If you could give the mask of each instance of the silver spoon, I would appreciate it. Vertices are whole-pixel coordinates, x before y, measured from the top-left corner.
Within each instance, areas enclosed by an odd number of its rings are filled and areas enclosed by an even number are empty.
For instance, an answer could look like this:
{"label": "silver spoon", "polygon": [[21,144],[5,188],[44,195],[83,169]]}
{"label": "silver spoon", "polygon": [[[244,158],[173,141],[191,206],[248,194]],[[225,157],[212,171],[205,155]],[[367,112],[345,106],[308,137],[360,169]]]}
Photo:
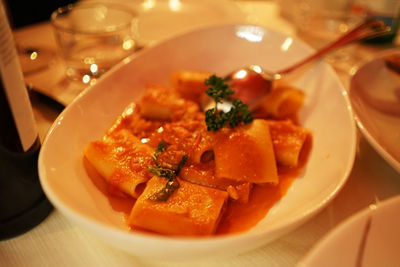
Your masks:
{"label": "silver spoon", "polygon": [[[382,21],[371,18],[367,18],[355,28],[320,50],[298,62],[290,66],[276,72],[271,72],[263,69],[258,65],[252,65],[236,70],[225,76],[224,80],[231,88],[235,93],[232,97],[241,99],[244,102],[249,105],[250,110],[253,110],[269,93],[272,90],[274,81],[285,78],[289,74],[303,66],[321,57],[329,52],[352,42],[363,40],[382,35],[390,31],[390,27],[386,26]],[[227,101],[218,104],[218,108],[225,111],[230,109],[231,103]],[[216,106],[215,103],[211,101],[205,101],[202,106],[203,110]]]}

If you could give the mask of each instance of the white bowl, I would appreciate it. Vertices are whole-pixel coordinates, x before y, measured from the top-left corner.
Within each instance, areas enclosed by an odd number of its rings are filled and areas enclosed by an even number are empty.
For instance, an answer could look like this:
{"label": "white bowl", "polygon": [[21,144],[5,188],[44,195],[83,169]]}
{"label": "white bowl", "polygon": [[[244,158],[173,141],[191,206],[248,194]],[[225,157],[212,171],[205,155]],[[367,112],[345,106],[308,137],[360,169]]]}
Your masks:
{"label": "white bowl", "polygon": [[171,73],[179,69],[200,70],[208,70],[223,75],[241,66],[257,63],[267,69],[275,70],[295,62],[313,51],[299,40],[279,34],[269,29],[248,25],[220,25],[201,29],[181,35],[143,51],[126,60],[107,73],[93,86],[86,90],[66,108],[55,122],[44,142],[39,157],[39,167],[40,181],[47,196],[57,209],[77,223],[113,245],[135,255],[160,259],[185,259],[198,257],[231,255],[251,250],[275,239],[292,230],[310,218],[328,204],[343,186],[351,170],[355,157],[356,135],[355,125],[347,96],[332,68],[322,61],[318,62],[308,71],[295,81],[295,85],[303,89],[307,97],[305,105],[300,114],[301,124],[311,130],[313,135],[313,145],[307,165],[303,172],[295,181],[284,196],[255,227],[245,233],[205,238],[179,238],[154,235],[129,231],[123,220],[124,213],[115,210],[114,204],[95,186],[84,168],[82,150],[90,141],[100,138],[104,132],[129,103],[137,99],[143,91],[145,83],[167,84]]}

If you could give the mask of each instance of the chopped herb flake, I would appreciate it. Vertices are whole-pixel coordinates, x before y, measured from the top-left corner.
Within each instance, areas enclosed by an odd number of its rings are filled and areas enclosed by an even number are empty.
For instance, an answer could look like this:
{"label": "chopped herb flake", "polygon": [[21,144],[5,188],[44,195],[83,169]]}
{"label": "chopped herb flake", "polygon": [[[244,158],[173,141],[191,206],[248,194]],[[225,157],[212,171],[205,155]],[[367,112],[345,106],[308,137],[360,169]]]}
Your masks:
{"label": "chopped herb flake", "polygon": [[153,156],[154,162],[155,160],[155,165],[147,166],[148,170],[152,173],[160,177],[167,178],[168,180],[165,186],[161,190],[147,198],[152,201],[158,201],[163,202],[167,201],[170,196],[172,195],[175,190],[179,188],[179,183],[177,177],[180,171],[188,159],[188,155],[186,154],[182,157],[180,161],[176,170],[174,170],[160,166],[158,162],[158,159],[161,153],[162,153],[167,149],[168,145],[165,141],[161,141],[158,145],[155,152]]}

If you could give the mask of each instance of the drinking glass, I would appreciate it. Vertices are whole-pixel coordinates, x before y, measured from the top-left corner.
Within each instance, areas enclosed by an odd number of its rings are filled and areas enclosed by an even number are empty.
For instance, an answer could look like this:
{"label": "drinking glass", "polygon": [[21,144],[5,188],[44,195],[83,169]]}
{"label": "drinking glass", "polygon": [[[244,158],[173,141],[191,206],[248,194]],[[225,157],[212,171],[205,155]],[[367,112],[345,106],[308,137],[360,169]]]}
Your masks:
{"label": "drinking glass", "polygon": [[52,13],[51,20],[60,51],[66,65],[66,75],[75,80],[79,80],[86,84],[93,84],[96,79],[117,63],[134,52],[137,48],[135,35],[136,33],[137,18],[136,14],[133,10],[126,7],[111,3],[100,3],[90,2],[67,6],[59,8]]}
{"label": "drinking glass", "polygon": [[[282,13],[294,26],[296,30],[297,36],[314,48],[319,49],[324,47],[349,31],[361,23],[367,17],[364,0],[279,0],[281,4]],[[336,71],[347,75],[354,71],[354,63],[358,56],[353,45],[349,45],[340,48],[332,52],[325,56],[326,61],[332,65]]]}
{"label": "drinking glass", "polygon": [[365,10],[357,10],[353,0],[337,0],[333,1],[329,0],[299,0],[297,3],[297,7],[294,13],[294,25],[296,25],[298,37],[299,36],[312,46],[318,49],[347,32],[365,18]]}

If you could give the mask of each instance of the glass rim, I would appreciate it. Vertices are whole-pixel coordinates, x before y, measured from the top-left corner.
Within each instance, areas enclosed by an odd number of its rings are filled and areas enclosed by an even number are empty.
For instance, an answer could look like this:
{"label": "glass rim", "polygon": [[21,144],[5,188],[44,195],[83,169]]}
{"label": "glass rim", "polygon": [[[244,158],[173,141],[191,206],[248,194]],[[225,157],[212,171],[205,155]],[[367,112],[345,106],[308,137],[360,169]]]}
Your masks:
{"label": "glass rim", "polygon": [[[100,2],[88,2],[86,3],[80,3],[70,4],[58,8],[52,12],[50,18],[50,22],[54,28],[65,32],[81,34],[91,34],[108,33],[112,33],[124,28],[131,26],[132,20],[139,14],[132,9],[126,6],[114,3]],[[62,16],[66,15],[75,10],[82,9],[87,9],[95,6],[104,6],[108,8],[111,8],[120,12],[131,15],[132,19],[127,22],[118,24],[113,30],[99,32],[95,31],[89,31],[72,29],[71,27],[67,27],[57,22],[57,19]]]}

